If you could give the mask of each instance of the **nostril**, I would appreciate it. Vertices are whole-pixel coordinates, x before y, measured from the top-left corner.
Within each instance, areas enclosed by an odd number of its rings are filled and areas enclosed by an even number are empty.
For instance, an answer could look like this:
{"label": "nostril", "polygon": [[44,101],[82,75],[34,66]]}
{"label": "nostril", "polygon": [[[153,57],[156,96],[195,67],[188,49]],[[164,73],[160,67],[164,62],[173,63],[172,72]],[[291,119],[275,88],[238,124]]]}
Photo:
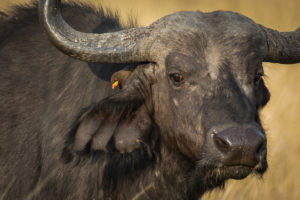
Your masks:
{"label": "nostril", "polygon": [[214,133],[213,138],[215,145],[219,151],[220,150],[223,153],[228,153],[226,152],[230,151],[231,146],[229,142],[225,139],[227,138],[223,138],[219,136],[216,133],[215,135]]}

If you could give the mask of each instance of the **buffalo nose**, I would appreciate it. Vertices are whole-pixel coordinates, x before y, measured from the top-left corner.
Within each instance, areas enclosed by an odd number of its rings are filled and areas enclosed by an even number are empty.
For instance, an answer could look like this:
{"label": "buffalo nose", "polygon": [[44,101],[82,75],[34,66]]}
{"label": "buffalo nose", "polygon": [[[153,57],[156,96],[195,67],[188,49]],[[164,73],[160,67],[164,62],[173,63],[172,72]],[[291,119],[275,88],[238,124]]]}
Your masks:
{"label": "buffalo nose", "polygon": [[227,165],[242,165],[254,167],[256,165],[257,165],[261,158],[266,152],[266,139],[264,134],[260,131],[254,128],[245,128],[234,127],[218,132],[214,131],[213,136],[213,141],[216,148],[222,156],[222,164]]}

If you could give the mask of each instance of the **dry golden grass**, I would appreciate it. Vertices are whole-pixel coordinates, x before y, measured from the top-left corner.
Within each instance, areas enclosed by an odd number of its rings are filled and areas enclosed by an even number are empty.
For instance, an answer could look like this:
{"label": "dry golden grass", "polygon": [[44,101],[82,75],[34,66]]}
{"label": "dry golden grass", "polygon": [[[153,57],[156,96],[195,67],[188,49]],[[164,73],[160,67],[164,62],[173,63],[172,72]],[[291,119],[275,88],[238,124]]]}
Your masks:
{"label": "dry golden grass", "polygon": [[[263,123],[267,131],[268,143],[268,152],[269,168],[262,181],[255,177],[249,177],[242,181],[229,181],[224,191],[214,191],[205,195],[204,199],[215,199],[222,200],[243,199],[248,200],[252,199],[277,200],[295,200],[300,199],[300,110],[300,81],[298,77],[300,76],[300,65],[284,65],[265,63],[264,66],[267,76],[266,81],[272,95],[271,100],[262,113],[262,117]],[[176,11],[185,10],[199,10],[203,11],[224,10],[229,10],[241,13],[249,17],[258,23],[282,31],[286,31],[295,30],[300,24],[300,0],[191,0],[89,0],[83,0],[79,2],[86,2],[99,9],[100,1],[104,7],[109,7],[114,9],[118,9],[121,17],[125,18],[129,15],[133,15],[138,17],[140,24],[146,25],[165,15]],[[1,0],[0,5],[0,10],[4,10],[8,11],[10,6],[14,4],[23,4],[33,1],[27,0]]]}

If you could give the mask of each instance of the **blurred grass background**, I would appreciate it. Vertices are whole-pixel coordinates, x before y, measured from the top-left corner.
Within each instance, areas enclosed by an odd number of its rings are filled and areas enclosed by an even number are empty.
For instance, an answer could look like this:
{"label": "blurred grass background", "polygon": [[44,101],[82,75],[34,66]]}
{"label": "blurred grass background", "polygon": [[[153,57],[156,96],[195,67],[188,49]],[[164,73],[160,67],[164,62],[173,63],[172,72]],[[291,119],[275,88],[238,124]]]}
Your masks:
{"label": "blurred grass background", "polygon": [[[267,133],[268,141],[268,153],[269,169],[262,180],[255,177],[249,177],[241,181],[229,181],[226,185],[225,190],[215,190],[205,195],[204,199],[230,200],[234,199],[253,200],[296,200],[300,199],[300,64],[292,65],[284,65],[264,63],[265,72],[267,76],[265,80],[272,96],[270,102],[263,110],[261,114],[263,123]],[[124,21],[130,16],[137,17],[140,25],[146,25],[163,16],[177,11],[188,10],[199,10],[205,12],[216,10],[228,10],[241,13],[251,18],[256,22],[268,27],[282,31],[290,31],[295,29],[300,26],[300,0],[101,0],[83,0],[77,1],[73,0],[72,2],[83,2],[88,4],[97,9],[101,5],[105,8],[110,8],[114,10],[118,10],[120,15]],[[28,5],[35,0],[0,0],[0,11],[10,12],[12,4]]]}

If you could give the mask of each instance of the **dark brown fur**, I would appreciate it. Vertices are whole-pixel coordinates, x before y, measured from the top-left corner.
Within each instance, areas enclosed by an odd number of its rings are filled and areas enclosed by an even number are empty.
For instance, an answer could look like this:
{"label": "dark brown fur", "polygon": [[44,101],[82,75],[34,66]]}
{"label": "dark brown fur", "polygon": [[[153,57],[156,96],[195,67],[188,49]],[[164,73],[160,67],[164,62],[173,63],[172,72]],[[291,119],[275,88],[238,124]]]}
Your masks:
{"label": "dark brown fur", "polygon": [[[0,147],[0,195],[5,192],[4,199],[128,199],[140,197],[138,199],[189,200],[198,199],[205,192],[216,187],[222,187],[228,178],[243,178],[251,172],[263,174],[267,167],[266,158],[262,159],[258,168],[254,169],[241,166],[219,167],[219,162],[207,139],[212,127],[226,125],[249,124],[255,126],[263,132],[257,112],[269,101],[269,93],[261,79],[255,86],[255,73],[261,69],[261,35],[255,35],[256,24],[246,17],[231,12],[217,12],[205,14],[197,12],[185,12],[167,17],[174,30],[162,33],[157,41],[162,46],[154,49],[167,56],[158,63],[133,63],[129,66],[124,64],[92,64],[74,60],[61,53],[51,45],[38,23],[37,9],[25,9],[17,8],[14,14],[1,21],[0,42],[1,90],[0,108],[1,112]],[[74,6],[65,6],[63,10],[64,17],[75,29],[86,32],[106,32],[119,30],[122,28],[116,16],[110,14],[96,13],[91,9]],[[212,61],[207,56],[215,44],[220,51],[218,67],[220,75],[216,81],[207,74]],[[122,83],[122,89],[111,90],[111,77],[115,72],[129,68],[133,71]],[[250,35],[232,37],[231,29],[242,30],[246,27]],[[248,96],[242,89],[242,83],[245,79],[255,90]],[[178,84],[172,80],[171,75],[178,72],[183,73],[184,81]],[[190,28],[197,25],[204,27],[200,33]],[[240,175],[232,177],[237,169]],[[174,103],[174,97],[178,102],[179,106]],[[237,80],[238,75],[244,79]]]}

